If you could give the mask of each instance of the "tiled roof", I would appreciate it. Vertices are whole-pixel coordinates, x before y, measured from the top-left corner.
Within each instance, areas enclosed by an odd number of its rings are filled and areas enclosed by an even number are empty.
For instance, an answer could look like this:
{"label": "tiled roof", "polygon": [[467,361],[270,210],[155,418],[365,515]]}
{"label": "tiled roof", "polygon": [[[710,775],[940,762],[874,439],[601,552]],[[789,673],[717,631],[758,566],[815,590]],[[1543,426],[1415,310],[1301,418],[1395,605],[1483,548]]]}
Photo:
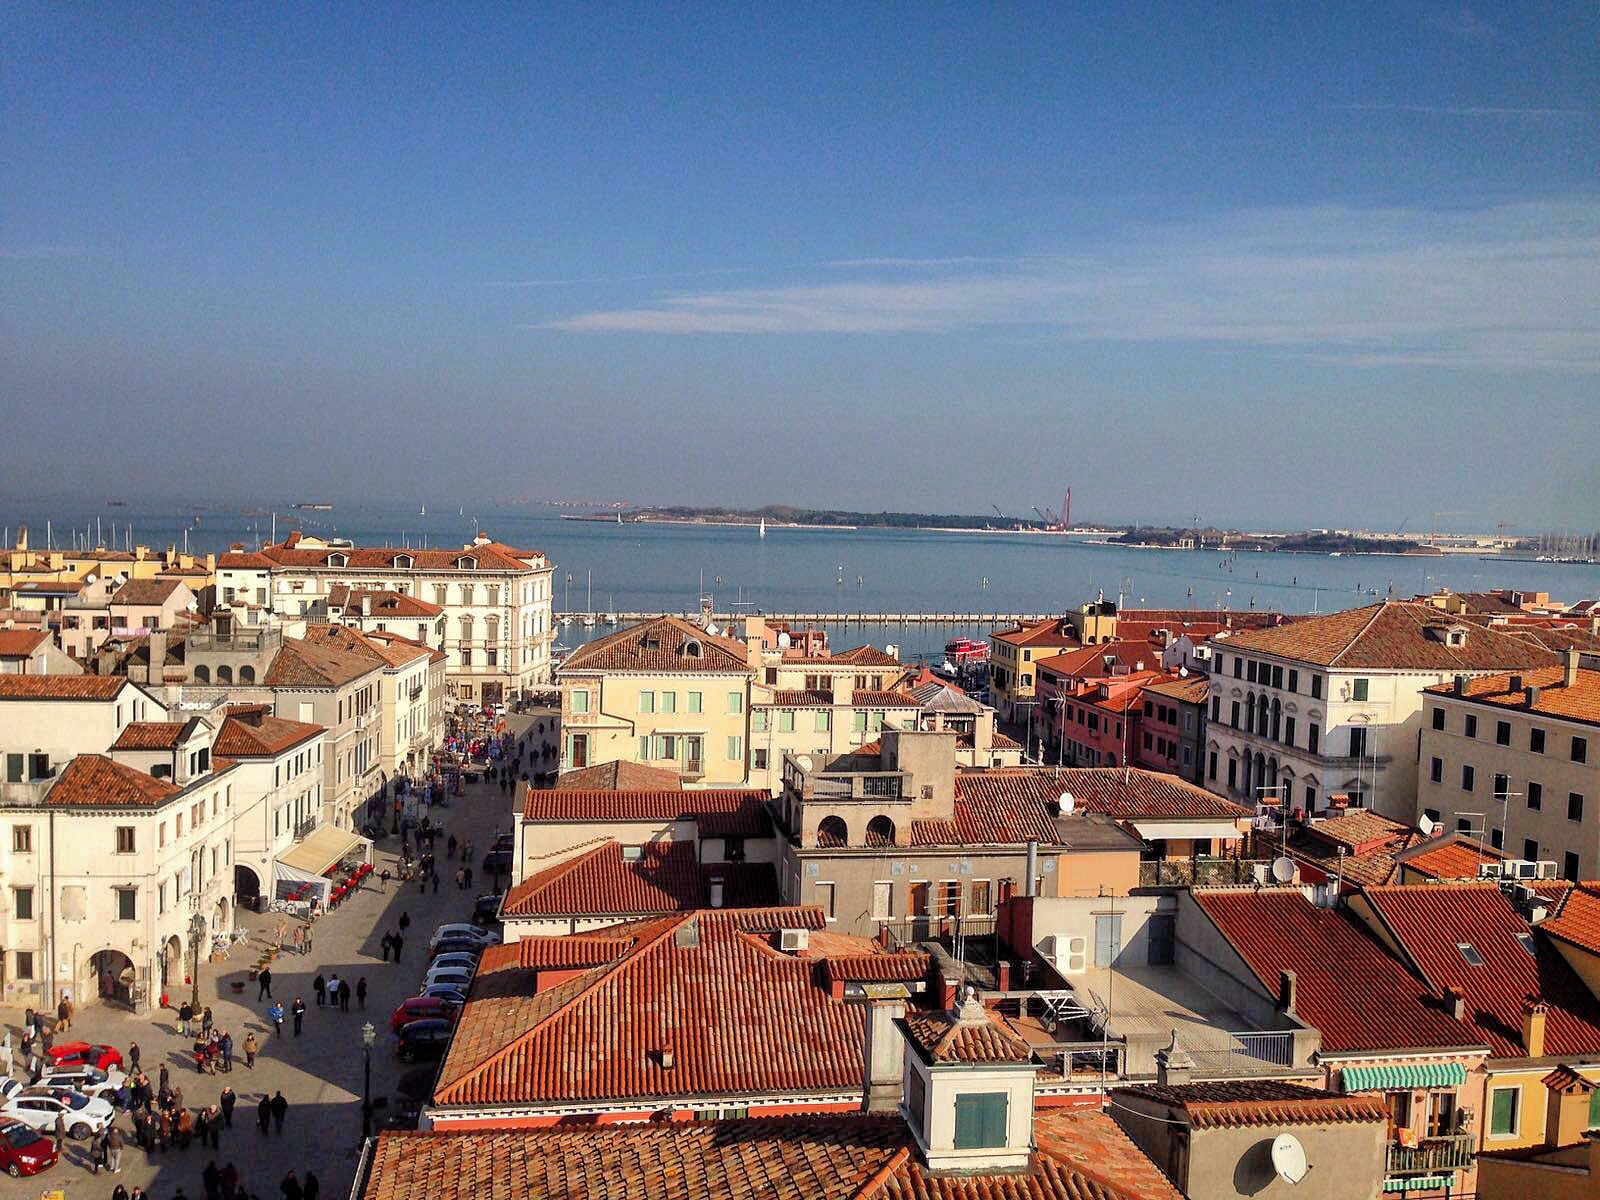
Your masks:
{"label": "tiled roof", "polygon": [[266,757],[274,756],[323,731],[323,726],[281,718],[267,713],[253,715],[230,712],[224,720],[212,748],[213,755],[221,754],[233,758]]}
{"label": "tiled roof", "polygon": [[557,791],[609,791],[613,790],[638,791],[682,790],[681,777],[676,771],[623,760],[617,760],[562,772],[554,785]]}
{"label": "tiled roof", "polygon": [[370,602],[370,615],[375,617],[417,619],[434,619],[444,612],[443,607],[410,594],[386,589],[355,589],[341,584],[329,589],[329,604],[361,613],[364,601]]}
{"label": "tiled roof", "polygon": [[1119,1189],[1140,1200],[1182,1200],[1181,1194],[1159,1167],[1135,1144],[1114,1118],[1096,1105],[1036,1110],[1034,1122],[1035,1144],[1040,1153]]}
{"label": "tiled roof", "polygon": [[46,794],[45,803],[52,806],[131,807],[156,807],[181,790],[177,786],[97,754],[84,754],[73,758]]}
{"label": "tiled roof", "polygon": [[825,977],[830,982],[910,982],[924,979],[928,974],[932,956],[920,951],[900,951],[892,953],[877,952],[827,956],[822,960]]}
{"label": "tiled roof", "polygon": [[328,566],[333,555],[345,555],[347,566],[336,569],[396,569],[396,558],[409,558],[413,569],[430,571],[455,570],[459,561],[466,557],[475,560],[478,571],[523,571],[528,567],[517,555],[523,553],[531,557],[538,552],[511,552],[512,548],[492,542],[455,549],[412,548],[387,546],[353,547],[340,546],[302,547],[295,533],[283,543],[263,546],[259,555],[277,566],[310,568]]}
{"label": "tiled roof", "polygon": [[[1324,874],[1329,879],[1341,878],[1346,888],[1390,882],[1396,876],[1395,854],[1424,838],[1419,832],[1365,810],[1357,810],[1346,816],[1318,822],[1310,826],[1292,826],[1284,850],[1289,857]],[[1358,820],[1359,824],[1344,826],[1345,822]]]}
{"label": "tiled roof", "polygon": [[710,635],[677,616],[662,616],[622,629],[589,642],[573,651],[558,670],[558,674],[598,671],[669,672],[700,674],[754,674],[743,643]]}
{"label": "tiled roof", "polygon": [[129,682],[125,676],[70,675],[60,674],[0,674],[0,700],[27,700],[31,699],[113,701]]}
{"label": "tiled roof", "polygon": [[[1032,1050],[1027,1042],[1004,1028],[986,1012],[978,1016],[956,1015],[944,1010],[929,1012],[910,1010],[898,1024],[908,1040],[925,1061],[932,1063],[1024,1063],[1032,1061]],[[980,1002],[970,1001],[970,1007],[981,1008]]]}
{"label": "tiled roof", "polygon": [[1387,1115],[1383,1103],[1376,1096],[1344,1095],[1279,1081],[1259,1080],[1172,1085],[1146,1084],[1117,1089],[1116,1096],[1137,1097],[1184,1109],[1192,1126],[1198,1128],[1273,1125],[1383,1122]]}
{"label": "tiled roof", "polygon": [[1356,809],[1339,816],[1317,821],[1308,827],[1307,832],[1314,837],[1344,847],[1349,853],[1358,853],[1375,845],[1388,845],[1403,839],[1411,832],[1411,827],[1370,810]]}
{"label": "tiled roof", "polygon": [[1181,676],[1145,685],[1144,692],[1151,694],[1163,696],[1183,702],[1195,704],[1204,703],[1209,695],[1209,677],[1196,674],[1187,676]]}
{"label": "tiled roof", "polygon": [[[1233,634],[1226,643],[1227,649],[1253,652],[1345,670],[1361,669],[1426,671],[1497,670],[1550,664],[1556,658],[1550,652],[1489,628],[1456,621],[1427,604],[1387,601],[1373,605],[1296,621],[1274,628]],[[1443,636],[1435,637],[1426,632],[1430,628],[1442,631],[1456,624],[1468,629],[1465,645],[1451,646]]]}
{"label": "tiled roof", "polygon": [[124,582],[110,598],[110,604],[148,606],[164,604],[178,588],[184,586],[180,579],[134,578]]}
{"label": "tiled roof", "polygon": [[[1571,687],[1562,686],[1564,667],[1554,666],[1518,672],[1523,686],[1513,691],[1510,684],[1511,675],[1507,673],[1470,679],[1466,682],[1465,699],[1478,703],[1592,724],[1600,724],[1600,670],[1578,669],[1576,683]],[[1539,687],[1537,702],[1531,710],[1527,706],[1525,689],[1529,687]],[[1453,696],[1453,684],[1447,684],[1427,689],[1431,694]]]}
{"label": "tiled roof", "polygon": [[855,666],[897,668],[903,665],[897,658],[869,644],[866,644],[832,654],[820,661],[847,664]]}
{"label": "tiled roof", "polygon": [[1510,635],[1531,642],[1556,653],[1561,653],[1573,648],[1589,653],[1600,651],[1600,634],[1590,631],[1587,627],[1567,626],[1528,626],[1516,625],[1498,628]]}
{"label": "tiled roof", "polygon": [[135,721],[125,726],[110,749],[117,750],[169,750],[179,745],[190,723],[186,721],[169,721],[157,722]]}
{"label": "tiled roof", "polygon": [[[861,1006],[834,1000],[815,980],[814,964],[776,951],[748,933],[822,925],[816,909],[719,909],[634,923],[632,947],[616,960],[531,998],[521,968],[481,966],[436,1085],[435,1105],[549,1104],[662,1099],[686,1096],[859,1091],[866,1018]],[[664,1065],[661,1051],[673,1050],[672,1065]]]}
{"label": "tiled roof", "polygon": [[753,805],[763,806],[771,795],[766,789],[722,789],[688,790],[664,788],[646,790],[562,789],[539,789],[530,787],[526,792],[523,814],[525,820],[560,821],[648,821],[687,820],[712,814],[748,814]]}
{"label": "tiled roof", "polygon": [[[376,1139],[370,1169],[355,1200],[1179,1200],[1177,1192],[1124,1135],[1104,1164],[1069,1161],[1074,1135],[1091,1118],[1050,1113],[1039,1118],[1059,1156],[1042,1148],[1025,1171],[934,1175],[919,1161],[910,1131],[900,1118],[858,1115],[622,1124],[463,1132],[385,1132]],[[1113,1144],[1115,1124],[1103,1116],[1095,1124],[1100,1139]]]}
{"label": "tiled roof", "polygon": [[51,594],[76,594],[84,590],[85,585],[82,580],[25,580],[13,584],[12,591],[20,593]]}
{"label": "tiled roof", "polygon": [[850,702],[853,707],[879,709],[914,709],[921,706],[914,698],[896,691],[886,690],[853,689]]}
{"label": "tiled roof", "polygon": [[1507,857],[1504,853],[1458,833],[1453,833],[1442,838],[1424,839],[1396,856],[1397,863],[1412,871],[1440,880],[1476,880],[1479,876],[1479,868],[1483,863],[1502,861]]}
{"label": "tiled roof", "polygon": [[[1546,1055],[1600,1052],[1600,1005],[1556,949],[1543,945],[1537,932],[1532,941],[1537,954],[1531,956],[1515,936],[1532,928],[1495,882],[1452,884],[1425,884],[1370,888],[1364,894],[1437,993],[1456,985],[1466,996],[1465,1020],[1498,1056],[1521,1056],[1527,1052],[1520,1039],[1521,1015],[1524,998],[1535,994],[1549,1006],[1545,1039]],[[1470,942],[1484,961],[1482,966],[1470,966],[1457,947],[1457,942]],[[1554,898],[1564,897],[1565,885],[1540,885]]]}
{"label": "tiled roof", "polygon": [[834,703],[832,693],[812,690],[788,689],[779,689],[774,691],[771,700],[757,703],[756,707],[829,707]]}
{"label": "tiled roof", "polygon": [[1030,646],[1063,647],[1078,645],[1078,638],[1070,627],[1063,628],[1063,622],[1056,617],[1031,624],[1015,626],[991,633],[991,639],[1019,647]]}
{"label": "tiled roof", "polygon": [[775,874],[770,864],[699,864],[693,842],[656,842],[638,849],[638,858],[627,858],[622,844],[610,838],[592,848],[529,876],[505,895],[501,912],[506,917],[560,916],[632,916],[655,915],[709,906],[711,881],[718,878],[724,885],[722,904],[726,907],[771,906],[779,901]]}
{"label": "tiled roof", "polygon": [[1344,910],[1315,907],[1299,890],[1253,891],[1210,889],[1192,893],[1195,901],[1240,954],[1270,995],[1277,995],[1280,970],[1296,971],[1298,1015],[1320,1030],[1324,1052],[1416,1050],[1476,1046],[1483,1040],[1476,1032],[1451,1017],[1433,999],[1426,985],[1389,954]]}
{"label": "tiled roof", "polygon": [[0,629],[0,658],[25,657],[32,654],[42,644],[49,640],[49,631],[20,628]]}
{"label": "tiled roof", "polygon": [[1541,924],[1540,931],[1548,936],[1555,937],[1600,955],[1600,882],[1582,882],[1573,886],[1564,902],[1554,915]]}
{"label": "tiled roof", "polygon": [[359,636],[365,643],[367,648],[390,666],[400,667],[414,662],[420,658],[431,658],[434,652],[431,648],[413,639],[391,631],[360,631]]}
{"label": "tiled roof", "polygon": [[218,569],[246,569],[269,570],[274,566],[273,560],[263,553],[252,551],[226,552],[218,557]]}
{"label": "tiled roof", "polygon": [[265,677],[264,684],[274,687],[339,687],[381,668],[386,662],[354,629],[336,625],[308,625],[304,638],[285,638]]}
{"label": "tiled roof", "polygon": [[1101,678],[1111,675],[1114,667],[1133,669],[1148,669],[1160,666],[1160,657],[1147,642],[1114,641],[1083,646],[1037,661],[1035,665],[1041,673],[1049,673],[1065,678]]}

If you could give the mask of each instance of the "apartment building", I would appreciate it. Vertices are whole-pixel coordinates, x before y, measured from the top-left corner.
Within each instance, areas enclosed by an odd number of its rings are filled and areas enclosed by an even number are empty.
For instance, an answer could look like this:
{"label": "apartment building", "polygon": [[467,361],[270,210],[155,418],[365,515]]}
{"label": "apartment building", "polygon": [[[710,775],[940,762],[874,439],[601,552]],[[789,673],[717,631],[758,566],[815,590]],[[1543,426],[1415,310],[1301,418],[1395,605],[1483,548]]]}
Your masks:
{"label": "apartment building", "polygon": [[1206,750],[1206,787],[1249,804],[1267,803],[1312,814],[1343,805],[1369,808],[1409,824],[1415,811],[1418,745],[1425,689],[1461,675],[1471,676],[1557,664],[1557,657],[1546,649],[1496,630],[1444,615],[1428,604],[1387,602],[1215,639]]}
{"label": "apartment building", "polygon": [[375,629],[361,634],[366,646],[383,661],[380,692],[382,713],[379,764],[385,780],[400,775],[411,777],[423,774],[433,750],[443,739],[445,723],[445,688],[446,654],[393,632]]}
{"label": "apartment building", "polygon": [[55,779],[64,765],[78,754],[105,752],[129,722],[165,719],[166,708],[156,696],[122,676],[0,674],[0,798],[33,799],[33,791]]}
{"label": "apartment building", "polygon": [[82,674],[82,667],[55,644],[48,630],[40,626],[18,626],[8,623],[5,627],[0,627],[0,674]]}
{"label": "apartment building", "polygon": [[1142,691],[1138,722],[1138,734],[1133,753],[1134,764],[1151,769],[1168,771],[1198,785],[1204,786],[1206,727],[1210,681],[1206,675],[1189,673],[1188,667],[1179,667],[1178,674],[1145,685]]}
{"label": "apartment building", "polygon": [[[444,635],[417,639],[446,653],[446,678],[454,698],[492,704],[550,682],[549,646],[553,639],[551,613],[553,568],[541,551],[509,547],[482,534],[458,550],[385,546],[367,547],[297,533],[254,551],[240,549],[221,556],[216,573],[221,603],[261,607],[263,589],[268,610],[279,617],[318,616],[333,599],[344,609],[352,592],[397,592],[437,606],[444,621]],[[397,631],[411,637],[413,617],[396,615]],[[351,623],[368,627],[365,613]]]}
{"label": "apartment building", "polygon": [[1474,678],[1465,676],[1425,689],[1416,812],[1451,829],[1466,831],[1523,860],[1554,862],[1562,877],[1571,880],[1600,878],[1600,670],[1581,666],[1579,652],[1571,650],[1560,665]]}
{"label": "apartment building", "polygon": [[155,577],[127,580],[111,595],[108,606],[113,634],[124,635],[137,632],[167,630],[172,629],[180,614],[196,613],[199,607],[198,598],[182,579]]}

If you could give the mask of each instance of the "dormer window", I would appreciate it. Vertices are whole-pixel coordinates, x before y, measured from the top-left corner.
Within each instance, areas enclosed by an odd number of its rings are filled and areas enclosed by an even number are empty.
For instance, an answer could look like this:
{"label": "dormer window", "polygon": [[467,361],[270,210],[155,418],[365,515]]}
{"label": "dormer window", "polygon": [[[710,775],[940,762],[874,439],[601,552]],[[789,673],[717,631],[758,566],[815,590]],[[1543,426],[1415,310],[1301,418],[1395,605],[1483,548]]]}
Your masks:
{"label": "dormer window", "polygon": [[703,657],[703,645],[698,639],[690,638],[683,643],[682,652],[686,657],[697,658]]}
{"label": "dormer window", "polygon": [[477,568],[477,559],[471,556],[461,556],[456,561],[456,565],[457,569],[468,570]]}
{"label": "dormer window", "polygon": [[395,557],[393,565],[396,569],[405,570],[409,570],[413,568],[414,564],[414,558],[406,554],[400,554]]}
{"label": "dormer window", "polygon": [[336,552],[328,555],[327,564],[332,567],[344,567],[348,566],[349,560],[349,556],[342,552]]}

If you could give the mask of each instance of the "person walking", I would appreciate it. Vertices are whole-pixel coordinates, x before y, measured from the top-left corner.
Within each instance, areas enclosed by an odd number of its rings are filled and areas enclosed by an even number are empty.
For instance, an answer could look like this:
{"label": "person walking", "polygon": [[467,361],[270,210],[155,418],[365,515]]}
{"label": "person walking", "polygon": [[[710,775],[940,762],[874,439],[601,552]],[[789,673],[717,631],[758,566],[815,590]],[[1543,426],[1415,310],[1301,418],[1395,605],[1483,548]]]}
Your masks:
{"label": "person walking", "polygon": [[226,1073],[231,1073],[232,1068],[234,1047],[232,1038],[228,1031],[222,1030],[217,1042],[222,1061],[222,1070]]}
{"label": "person walking", "polygon": [[247,1068],[253,1070],[258,1049],[258,1044],[255,1033],[247,1030],[247,1035],[243,1046],[246,1058]]}
{"label": "person walking", "polygon": [[8,1028],[3,1040],[0,1040],[0,1065],[3,1065],[6,1076],[10,1076],[14,1069],[14,1055],[11,1033]]}
{"label": "person walking", "polygon": [[193,1116],[192,1129],[194,1139],[198,1141],[203,1149],[207,1145],[210,1119],[209,1109],[202,1109]]}
{"label": "person walking", "polygon": [[350,1007],[350,997],[351,987],[348,981],[340,980],[339,1001],[341,1011],[348,1012]]}
{"label": "person walking", "polygon": [[465,883],[465,887],[471,889],[473,880],[473,868],[469,865],[463,868]]}
{"label": "person walking", "polygon": [[191,1146],[195,1129],[195,1117],[191,1110],[180,1106],[177,1110],[175,1128],[179,1149],[185,1151]]}
{"label": "person walking", "polygon": [[221,1172],[212,1158],[202,1172],[203,1189],[207,1200],[221,1200]]}
{"label": "person walking", "polygon": [[408,931],[411,924],[411,920],[407,911],[402,911],[398,921],[398,929],[401,936],[404,936]]}
{"label": "person walking", "polygon": [[390,879],[390,872],[386,866],[379,874],[380,882],[380,894],[386,894],[387,884]]}
{"label": "person walking", "polygon": [[270,968],[263,968],[258,976],[258,1001],[263,998],[272,999],[271,985],[272,975]]}
{"label": "person walking", "polygon": [[205,1006],[201,1015],[201,1031],[203,1036],[209,1037],[214,1024],[214,1017],[213,1012],[210,1006]]}
{"label": "person walking", "polygon": [[107,1131],[106,1140],[107,1165],[109,1172],[115,1174],[121,1172],[122,1155],[125,1144],[125,1138],[119,1127],[114,1122]]}
{"label": "person walking", "polygon": [[170,1072],[167,1064],[163,1062],[160,1067],[158,1075],[158,1094],[165,1095],[169,1093],[170,1089]]}
{"label": "person walking", "polygon": [[130,1075],[138,1075],[141,1071],[141,1050],[137,1042],[130,1042],[127,1056],[130,1069]]}
{"label": "person walking", "polygon": [[58,1155],[63,1151],[66,1135],[66,1122],[64,1112],[58,1110],[55,1123],[55,1148]]}
{"label": "person walking", "polygon": [[303,1190],[292,1169],[280,1183],[280,1192],[284,1200],[303,1200]]}
{"label": "person walking", "polygon": [[394,954],[394,962],[398,964],[401,960],[404,939],[399,933],[393,934],[392,943]]}
{"label": "person walking", "polygon": [[317,1007],[325,1007],[326,980],[322,974],[318,972],[313,981],[313,988],[315,995],[315,1002]]}
{"label": "person walking", "polygon": [[364,976],[359,977],[356,985],[355,992],[359,1008],[364,1010],[367,993],[367,982]]}
{"label": "person walking", "polygon": [[55,1033],[63,1033],[70,1030],[74,1014],[74,1006],[67,992],[63,991],[57,1009],[58,1022]]}
{"label": "person walking", "polygon": [[386,932],[380,940],[383,961],[388,963],[392,946],[391,934]]}
{"label": "person walking", "polygon": [[268,1016],[274,1027],[277,1038],[282,1038],[283,1024],[285,1012],[280,1002],[274,1002],[268,1011]]}
{"label": "person walking", "polygon": [[219,1105],[224,1125],[231,1130],[233,1124],[233,1114],[237,1101],[237,1095],[232,1087],[225,1085],[219,1097]]}
{"label": "person walking", "polygon": [[458,843],[454,834],[452,832],[447,839],[447,858],[454,858]]}
{"label": "person walking", "polygon": [[97,1175],[106,1158],[106,1148],[105,1144],[106,1130],[103,1129],[91,1136],[90,1151],[92,1173]]}
{"label": "person walking", "polygon": [[194,1014],[193,1007],[188,1001],[184,1001],[181,1005],[178,1012],[180,1034],[186,1038],[190,1036],[190,1025]]}
{"label": "person walking", "polygon": [[320,1183],[315,1174],[308,1170],[303,1181],[303,1200],[319,1200],[320,1194]]}
{"label": "person walking", "polygon": [[206,1109],[207,1127],[207,1133],[210,1145],[213,1150],[219,1149],[221,1132],[223,1125],[223,1119],[217,1105],[211,1105]]}
{"label": "person walking", "polygon": [[258,1105],[258,1124],[260,1132],[263,1136],[268,1135],[272,1114],[272,1102],[264,1092]]}
{"label": "person walking", "polygon": [[344,985],[336,973],[331,978],[328,993],[328,1002],[330,1007],[338,1008],[339,1004],[339,995]]}
{"label": "person walking", "polygon": [[291,1006],[291,1012],[293,1019],[293,1026],[294,1036],[298,1037],[302,1035],[304,1017],[307,1009],[302,997],[297,996]]}
{"label": "person walking", "polygon": [[281,1091],[277,1090],[271,1101],[271,1113],[276,1133],[280,1136],[282,1135],[284,1122],[289,1106]]}

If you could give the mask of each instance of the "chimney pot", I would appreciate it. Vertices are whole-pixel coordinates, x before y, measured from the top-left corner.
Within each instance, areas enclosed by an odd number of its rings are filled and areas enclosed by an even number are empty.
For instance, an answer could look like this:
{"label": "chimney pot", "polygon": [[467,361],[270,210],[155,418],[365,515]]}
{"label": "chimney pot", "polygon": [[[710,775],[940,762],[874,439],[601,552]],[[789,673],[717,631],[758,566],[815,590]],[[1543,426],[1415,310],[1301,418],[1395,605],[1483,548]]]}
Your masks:
{"label": "chimney pot", "polygon": [[1525,1051],[1530,1058],[1542,1058],[1545,1052],[1546,1026],[1548,1006],[1533,995],[1528,995],[1523,1002],[1521,1016],[1521,1033]]}
{"label": "chimney pot", "polygon": [[1465,996],[1463,990],[1457,987],[1452,986],[1445,989],[1444,1004],[1445,1009],[1457,1020],[1465,1019]]}
{"label": "chimney pot", "polygon": [[1530,710],[1536,708],[1540,698],[1541,690],[1537,685],[1529,685],[1524,690],[1525,705]]}
{"label": "chimney pot", "polygon": [[1297,995],[1297,976],[1295,971],[1285,969],[1280,972],[1278,1006],[1281,1011],[1287,1014],[1292,1014],[1296,1013]]}
{"label": "chimney pot", "polygon": [[1519,674],[1514,674],[1510,676],[1508,692],[1513,693],[1523,690],[1523,676]]}
{"label": "chimney pot", "polygon": [[661,1048],[659,1052],[659,1059],[663,1069],[672,1069],[675,1060],[673,1048],[670,1043]]}
{"label": "chimney pot", "polygon": [[1468,677],[1463,674],[1456,674],[1453,679],[1453,694],[1457,696],[1462,696],[1466,694],[1467,683]]}

